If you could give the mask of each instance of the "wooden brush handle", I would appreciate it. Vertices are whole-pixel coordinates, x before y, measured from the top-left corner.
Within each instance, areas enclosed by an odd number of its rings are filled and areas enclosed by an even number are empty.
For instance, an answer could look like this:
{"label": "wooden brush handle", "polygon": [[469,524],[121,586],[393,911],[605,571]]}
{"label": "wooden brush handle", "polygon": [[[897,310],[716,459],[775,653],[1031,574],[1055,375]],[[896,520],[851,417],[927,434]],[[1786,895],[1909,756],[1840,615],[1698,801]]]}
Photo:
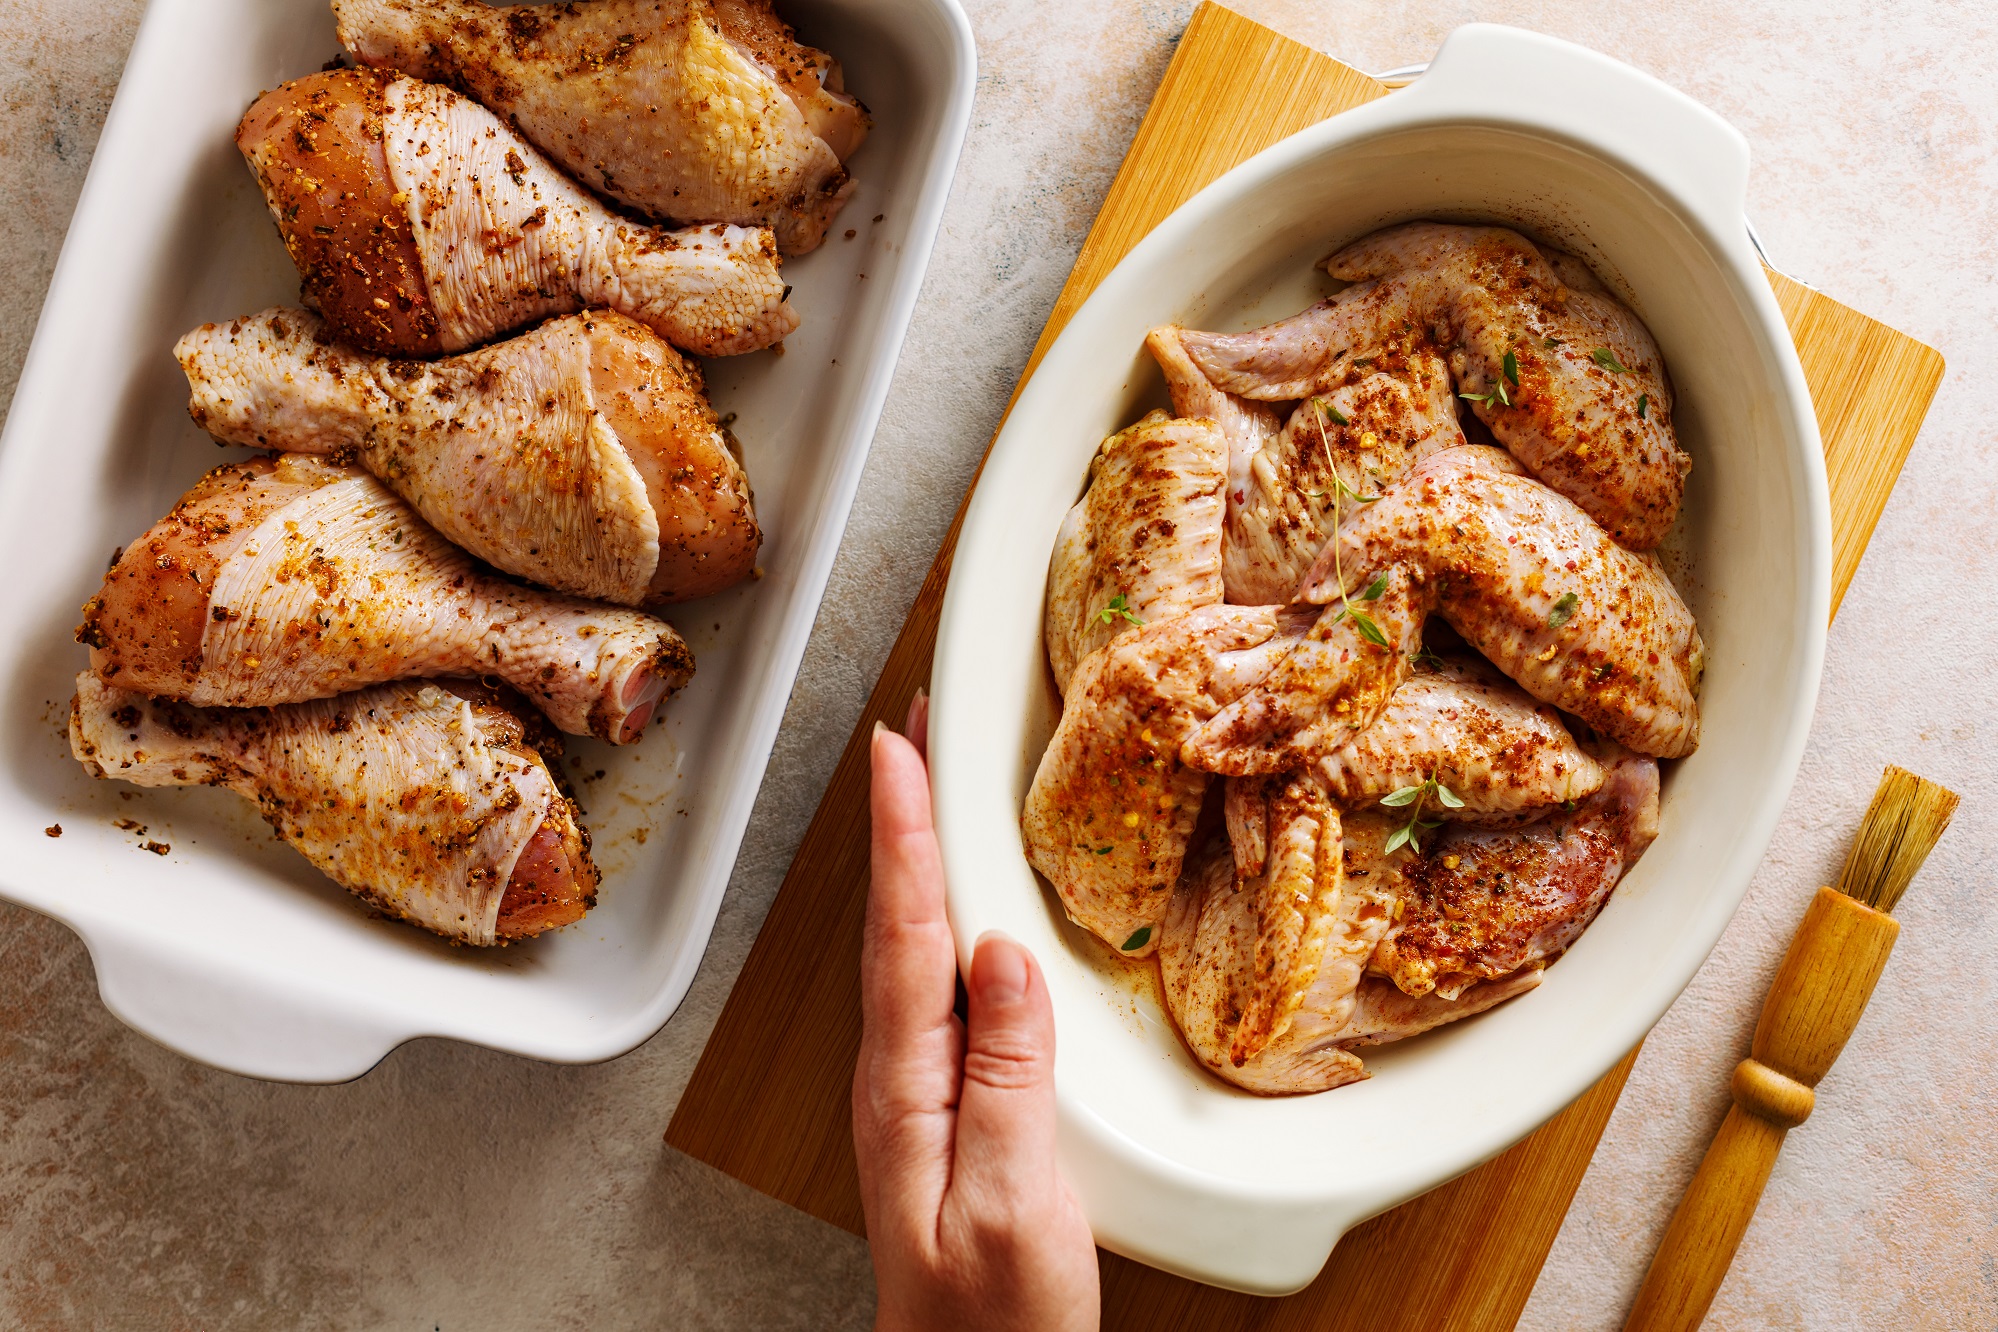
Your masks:
{"label": "wooden brush handle", "polygon": [[1750,1057],[1738,1065],[1731,1080],[1732,1106],[1673,1217],[1626,1324],[1626,1332],[1693,1332],[1704,1318],[1752,1218],[1787,1131],[1808,1117],[1814,1105],[1814,1086],[1829,1069],[1859,1021],[1899,932],[1894,918],[1827,888],[1820,889],[1793,939],[1765,1001]]}

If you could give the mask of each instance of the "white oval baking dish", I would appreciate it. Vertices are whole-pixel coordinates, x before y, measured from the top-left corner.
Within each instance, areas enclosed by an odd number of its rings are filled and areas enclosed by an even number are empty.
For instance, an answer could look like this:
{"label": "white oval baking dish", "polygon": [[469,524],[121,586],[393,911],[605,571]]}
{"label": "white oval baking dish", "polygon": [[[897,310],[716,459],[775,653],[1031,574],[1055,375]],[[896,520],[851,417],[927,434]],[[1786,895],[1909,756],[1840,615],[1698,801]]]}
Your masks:
{"label": "white oval baking dish", "polygon": [[[1180,208],[1127,257],[1075,316],[1020,396],[990,455],[965,521],[944,608],[933,680],[932,779],[960,957],[990,928],[1017,936],[1042,959],[1055,998],[1061,1160],[1104,1247],[1203,1281],[1270,1295],[1307,1285],[1346,1229],[1489,1158],[1559,1111],[1636,1044],[1695,973],[1739,902],[1791,787],[1813,711],[1829,607],[1830,523],[1819,436],[1792,342],[1742,226],[1748,156],[1745,140],[1714,114],[1644,74],[1571,44],[1483,24],[1457,30],[1414,85],[1306,130],[1238,167]],[[1312,264],[1340,244],[1395,221],[1423,218],[1507,221],[1585,257],[1639,311],[1657,337],[1677,384],[1680,435],[1696,462],[1676,544],[1692,568],[1682,583],[1709,645],[1702,748],[1666,777],[1662,835],[1587,933],[1534,992],[1480,1017],[1366,1056],[1373,1078],[1320,1096],[1263,1100],[1222,1085],[1187,1055],[1151,992],[1073,925],[1023,859],[1017,818],[1056,712],[1042,661],[1041,619],[1048,552],[1099,440],[1165,398],[1140,339],[1167,321],[1231,330],[1300,310],[1327,289]]]}
{"label": "white oval baking dish", "polygon": [[[0,658],[0,829],[10,850],[0,894],[69,923],[88,943],[105,1003],[132,1027],[194,1058],[248,1075],[305,1082],[352,1079],[408,1038],[440,1035],[558,1062],[609,1059],[648,1039],[672,1014],[692,981],[708,940],[847,518],[930,253],[969,118],[976,71],[971,30],[956,0],[783,0],[784,15],[841,58],[850,85],[876,112],[876,128],[853,162],[859,187],[825,246],[784,266],[805,321],[781,358],[765,354],[708,362],[710,390],[743,442],[765,536],[762,579],[667,613],[698,654],[697,677],[635,749],[571,744],[604,878],[599,905],[584,922],[531,945],[483,951],[452,948],[403,924],[375,919],[267,832],[249,802],[212,790],[144,791],[89,779],[69,756],[63,729],[73,678],[87,658],[69,636],[114,547],[138,535],[207,469],[226,458],[187,418],[187,389],[169,348],[194,325],[298,300],[298,280],[231,136],[258,91],[316,70],[339,49],[327,0],[153,0],[139,33],[85,183],[0,445],[0,616],[11,627]],[[172,851],[156,859],[112,819],[141,822]]]}

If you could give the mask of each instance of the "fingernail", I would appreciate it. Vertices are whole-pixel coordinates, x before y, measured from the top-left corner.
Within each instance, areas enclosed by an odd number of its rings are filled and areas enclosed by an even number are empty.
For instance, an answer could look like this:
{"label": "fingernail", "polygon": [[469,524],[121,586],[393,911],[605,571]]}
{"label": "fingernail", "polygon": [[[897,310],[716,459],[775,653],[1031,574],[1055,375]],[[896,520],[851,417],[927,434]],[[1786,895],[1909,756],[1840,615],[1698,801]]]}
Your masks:
{"label": "fingernail", "polygon": [[989,931],[980,937],[974,955],[972,980],[982,1002],[993,1005],[1004,1005],[1019,1001],[1025,994],[1029,977],[1029,964],[1026,950],[1014,940],[999,931]]}
{"label": "fingernail", "polygon": [[873,737],[878,739],[887,729],[885,725],[881,720],[877,719],[873,724],[873,728],[872,733]]}

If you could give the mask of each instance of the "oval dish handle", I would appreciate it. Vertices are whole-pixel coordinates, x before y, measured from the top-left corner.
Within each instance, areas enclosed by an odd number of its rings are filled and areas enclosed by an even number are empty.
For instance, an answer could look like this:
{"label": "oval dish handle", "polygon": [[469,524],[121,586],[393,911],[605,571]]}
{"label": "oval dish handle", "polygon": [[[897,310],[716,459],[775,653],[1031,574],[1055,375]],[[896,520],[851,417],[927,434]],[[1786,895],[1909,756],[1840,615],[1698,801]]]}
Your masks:
{"label": "oval dish handle", "polygon": [[363,1075],[407,1037],[331,995],[321,1004],[299,989],[297,979],[217,966],[214,959],[177,956],[154,941],[125,940],[115,929],[94,928],[84,934],[104,1003],[120,1020],[151,1039],[193,1059],[235,1073],[266,1080],[306,1083],[340,1083]]}
{"label": "oval dish handle", "polygon": [[1737,244],[1746,201],[1749,151],[1745,137],[1725,119],[1687,95],[1637,69],[1587,48],[1537,33],[1495,24],[1470,24],[1452,31],[1423,76],[1398,93],[1439,118],[1470,121],[1513,120],[1535,125],[1555,135],[1585,142],[1657,179],[1660,185],[1690,206],[1712,234]]}

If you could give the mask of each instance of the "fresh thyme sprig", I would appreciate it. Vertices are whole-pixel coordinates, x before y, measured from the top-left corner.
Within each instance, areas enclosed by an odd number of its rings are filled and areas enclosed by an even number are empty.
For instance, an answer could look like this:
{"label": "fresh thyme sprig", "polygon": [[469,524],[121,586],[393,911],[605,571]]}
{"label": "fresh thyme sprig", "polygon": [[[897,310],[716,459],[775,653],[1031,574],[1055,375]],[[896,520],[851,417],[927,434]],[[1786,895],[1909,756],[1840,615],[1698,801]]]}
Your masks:
{"label": "fresh thyme sprig", "polygon": [[1135,614],[1130,607],[1127,595],[1120,592],[1110,598],[1105,607],[1096,613],[1101,624],[1108,625],[1114,622],[1120,616],[1134,626],[1143,627],[1147,623]]}
{"label": "fresh thyme sprig", "polygon": [[1460,398],[1490,406],[1494,404],[1509,407],[1513,405],[1513,396],[1507,385],[1516,390],[1520,384],[1519,366],[1515,351],[1509,348],[1502,358],[1500,375],[1491,380],[1489,389],[1483,394],[1460,393]]}
{"label": "fresh thyme sprig", "polygon": [[1462,809],[1466,803],[1446,786],[1440,783],[1432,772],[1422,783],[1400,788],[1381,799],[1380,804],[1389,807],[1411,807],[1409,822],[1391,834],[1385,845],[1384,854],[1391,854],[1405,844],[1417,854],[1421,854],[1420,837],[1423,832],[1440,826],[1440,821],[1422,820],[1421,815],[1427,801],[1432,797],[1445,808]]}
{"label": "fresh thyme sprig", "polygon": [[[1341,545],[1339,531],[1341,525],[1340,496],[1347,493],[1360,503],[1372,503],[1382,497],[1360,497],[1349,489],[1340,477],[1330,449],[1324,421],[1329,410],[1341,424],[1348,424],[1346,418],[1315,396],[1311,401],[1329,475],[1333,483],[1332,541],[1336,580],[1340,589],[1342,608],[1331,622],[1350,617],[1363,639],[1383,649],[1391,647],[1385,635],[1370,615],[1352,606],[1352,599],[1345,590],[1340,555]],[[1384,572],[1360,595],[1362,601],[1376,601],[1384,594],[1387,579]]]}

